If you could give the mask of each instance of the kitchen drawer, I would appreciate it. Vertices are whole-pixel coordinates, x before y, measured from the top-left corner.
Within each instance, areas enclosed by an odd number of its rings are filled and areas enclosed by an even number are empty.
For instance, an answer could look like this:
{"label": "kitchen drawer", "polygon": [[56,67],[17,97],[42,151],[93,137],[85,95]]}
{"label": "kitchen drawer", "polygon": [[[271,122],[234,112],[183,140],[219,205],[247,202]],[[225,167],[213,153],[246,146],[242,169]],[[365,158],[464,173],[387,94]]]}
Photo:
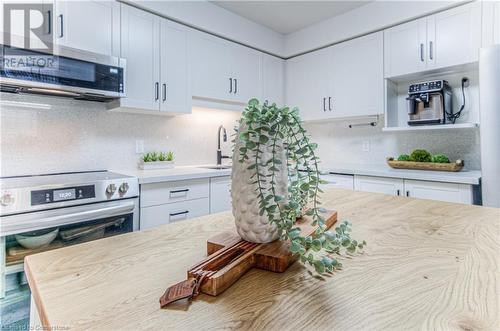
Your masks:
{"label": "kitchen drawer", "polygon": [[354,186],[354,177],[353,175],[331,174],[324,174],[326,175],[321,175],[321,179],[328,182],[329,183],[323,184],[320,186],[325,189],[334,187],[339,188],[353,190]]}
{"label": "kitchen drawer", "polygon": [[176,202],[209,197],[209,181],[208,177],[203,179],[198,179],[178,181],[145,184],[141,185],[141,207],[146,207]]}
{"label": "kitchen drawer", "polygon": [[206,198],[191,200],[172,203],[147,207],[141,208],[140,215],[140,229],[142,230],[155,227],[161,225],[180,221],[209,214],[209,198]]}

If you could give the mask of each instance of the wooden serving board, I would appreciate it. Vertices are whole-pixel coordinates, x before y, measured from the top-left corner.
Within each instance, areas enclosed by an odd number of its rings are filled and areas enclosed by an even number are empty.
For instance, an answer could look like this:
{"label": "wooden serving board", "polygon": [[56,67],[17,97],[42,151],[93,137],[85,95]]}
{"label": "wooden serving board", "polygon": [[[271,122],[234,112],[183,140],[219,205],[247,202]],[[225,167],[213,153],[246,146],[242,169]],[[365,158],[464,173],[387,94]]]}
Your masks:
{"label": "wooden serving board", "polygon": [[453,163],[445,163],[425,162],[403,161],[394,160],[393,158],[388,158],[387,161],[388,165],[393,168],[401,169],[425,170],[459,172],[463,168],[464,164],[463,160],[458,160]]}
{"label": "wooden serving board", "polygon": [[[234,230],[216,235],[207,241],[207,251],[208,257],[193,267],[188,272],[188,278],[194,277],[201,272],[211,271],[211,274],[206,277],[200,286],[200,292],[214,296],[218,295],[228,288],[244,274],[253,267],[274,272],[283,272],[293,263],[297,260],[297,257],[291,254],[288,248],[290,242],[280,241],[276,241],[266,244],[260,244],[250,243],[242,240]],[[309,236],[313,235],[318,227],[310,225],[311,219],[307,216],[297,221],[296,226],[300,227],[302,236]],[[337,211],[328,210],[324,215],[327,228],[329,228],[335,224],[337,220]]]}

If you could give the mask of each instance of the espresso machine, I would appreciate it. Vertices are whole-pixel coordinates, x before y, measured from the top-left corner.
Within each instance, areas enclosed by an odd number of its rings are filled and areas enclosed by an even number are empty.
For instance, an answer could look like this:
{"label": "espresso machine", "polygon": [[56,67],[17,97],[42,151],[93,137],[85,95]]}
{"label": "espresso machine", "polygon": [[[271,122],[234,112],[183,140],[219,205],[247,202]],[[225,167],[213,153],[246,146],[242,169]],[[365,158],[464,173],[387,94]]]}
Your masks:
{"label": "espresso machine", "polygon": [[417,125],[442,124],[447,124],[447,118],[453,117],[452,102],[452,90],[449,84],[446,80],[436,80],[432,81],[422,82],[410,85],[408,90],[407,105],[407,111],[409,116],[408,125],[412,126]]}

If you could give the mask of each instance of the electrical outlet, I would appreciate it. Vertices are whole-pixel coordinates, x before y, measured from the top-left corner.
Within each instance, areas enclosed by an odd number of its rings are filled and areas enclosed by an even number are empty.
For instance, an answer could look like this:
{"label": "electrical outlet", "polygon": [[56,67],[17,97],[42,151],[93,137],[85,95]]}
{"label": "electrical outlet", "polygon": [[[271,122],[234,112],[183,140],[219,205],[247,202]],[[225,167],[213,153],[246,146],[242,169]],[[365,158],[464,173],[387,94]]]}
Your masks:
{"label": "electrical outlet", "polygon": [[368,140],[364,140],[362,143],[362,148],[363,152],[369,152],[370,150],[370,141]]}
{"label": "electrical outlet", "polygon": [[142,140],[136,140],[135,142],[135,146],[136,154],[140,154],[144,153],[144,141]]}

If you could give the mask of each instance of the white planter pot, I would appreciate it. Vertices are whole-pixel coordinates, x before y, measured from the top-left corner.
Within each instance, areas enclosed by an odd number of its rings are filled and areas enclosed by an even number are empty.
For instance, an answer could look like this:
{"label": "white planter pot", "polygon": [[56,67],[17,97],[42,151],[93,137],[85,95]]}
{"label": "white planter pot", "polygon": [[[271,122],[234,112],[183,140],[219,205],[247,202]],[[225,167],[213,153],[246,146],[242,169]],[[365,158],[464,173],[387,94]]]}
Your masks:
{"label": "white planter pot", "polygon": [[[259,202],[257,188],[257,184],[251,184],[257,179],[251,176],[255,173],[255,169],[247,169],[255,160],[246,160],[242,163],[239,162],[239,148],[243,146],[237,137],[233,155],[231,197],[232,195],[232,210],[236,225],[237,231],[241,238],[247,241],[257,243],[267,243],[278,239],[277,225],[270,223],[266,214],[259,216]],[[282,144],[278,148],[278,154],[282,164],[276,166],[281,170],[276,173],[276,194],[286,197],[288,185],[287,170],[287,165],[285,151]],[[271,146],[266,146],[263,150],[262,159],[263,163],[272,157],[272,150]],[[265,184],[264,190],[269,193],[269,186]],[[262,172],[266,174],[267,170]]]}
{"label": "white planter pot", "polygon": [[159,161],[149,162],[145,162],[141,160],[139,163],[139,167],[141,170],[145,170],[164,169],[173,168],[174,166],[174,161]]}

